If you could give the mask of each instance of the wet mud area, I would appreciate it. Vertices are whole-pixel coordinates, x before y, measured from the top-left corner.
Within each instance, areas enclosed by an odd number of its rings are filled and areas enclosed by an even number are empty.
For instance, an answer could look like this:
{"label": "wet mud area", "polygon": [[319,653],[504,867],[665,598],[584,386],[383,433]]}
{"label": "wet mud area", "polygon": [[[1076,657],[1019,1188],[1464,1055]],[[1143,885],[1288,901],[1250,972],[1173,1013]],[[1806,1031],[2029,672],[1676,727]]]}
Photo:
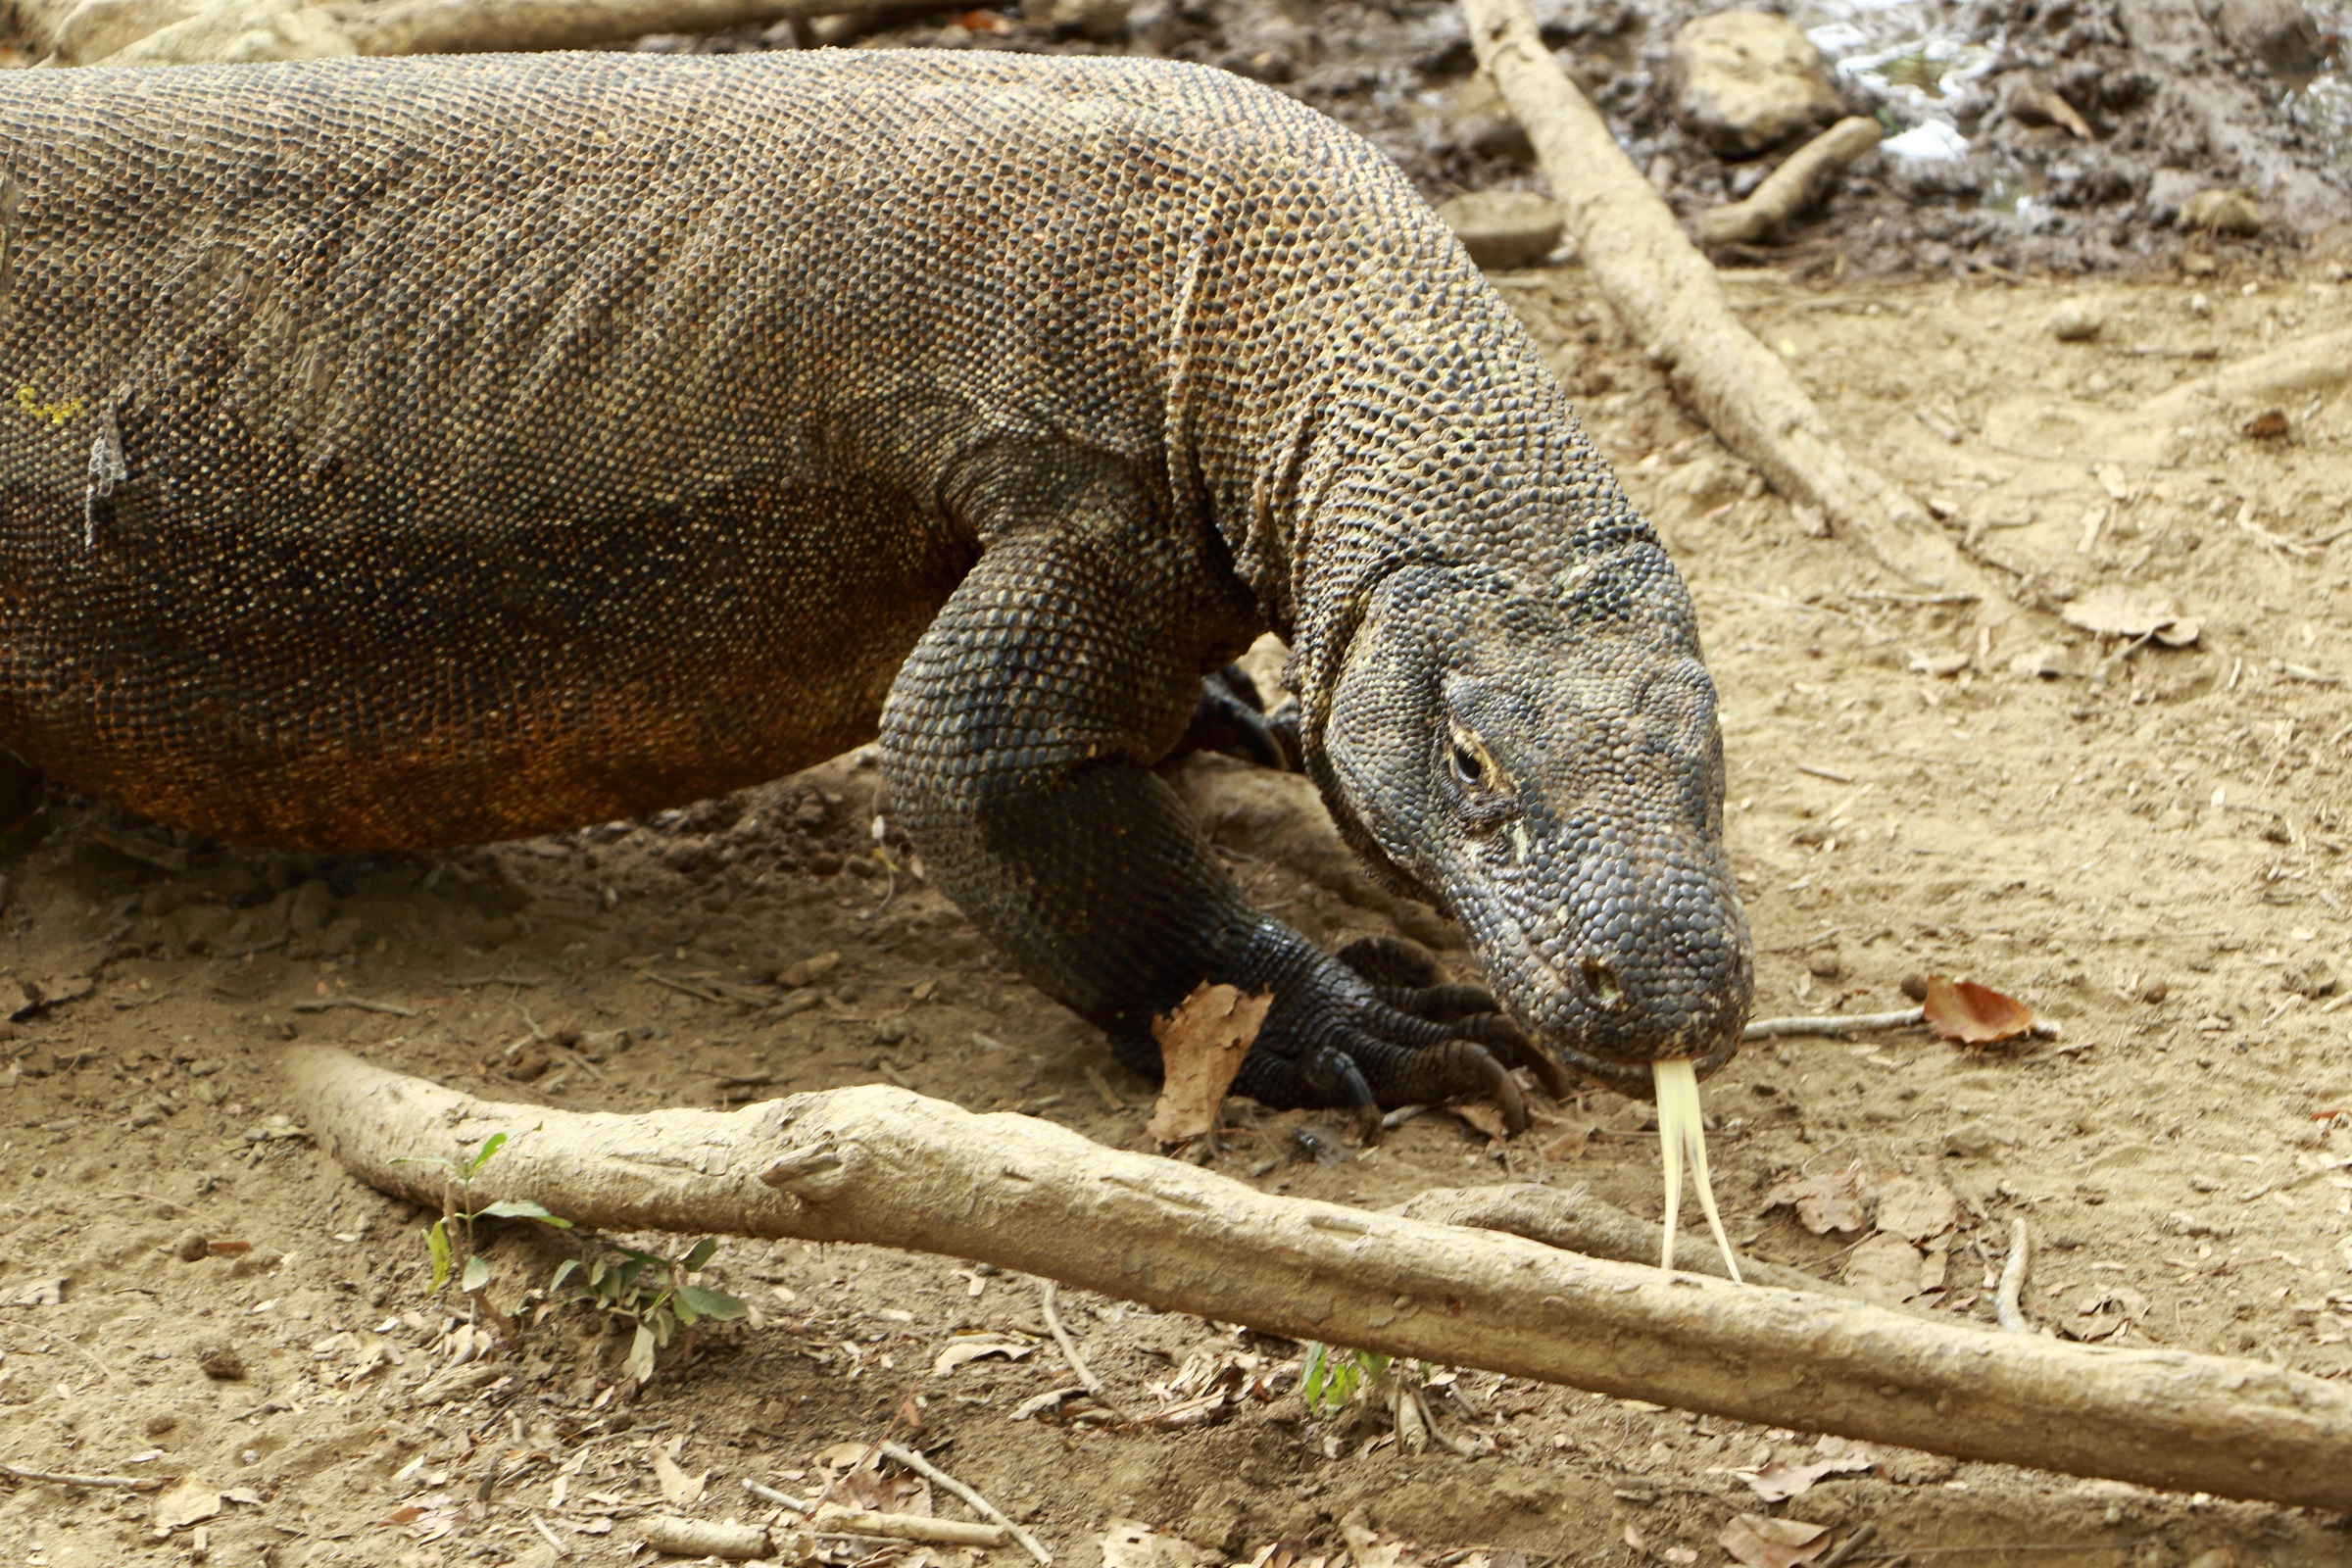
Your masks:
{"label": "wet mud area", "polygon": [[[1300,1397],[1300,1346],[1071,1291],[1059,1315],[1135,1427],[1025,1404],[1069,1381],[1032,1279],[873,1249],[721,1241],[698,1278],[754,1309],[671,1351],[640,1390],[625,1325],[571,1305],[502,1339],[430,1275],[424,1214],[355,1186],[310,1141],[273,1066],[286,1041],[318,1041],[493,1099],[594,1109],[733,1104],[802,1090],[885,1080],[977,1108],[1024,1110],[1116,1148],[1145,1149],[1152,1087],[1117,1065],[1099,1035],[1026,987],[907,862],[867,754],[655,819],[437,857],[324,858],[214,849],[57,793],[0,861],[0,1464],[166,1484],[139,1492],[0,1478],[0,1558],[60,1568],[149,1562],[436,1565],[632,1562],[646,1515],[767,1518],[747,1481],[806,1498],[888,1437],[919,1446],[1080,1568],[1102,1561],[1114,1518],[1159,1526],[1200,1549],[1152,1561],[1341,1562],[1351,1517],[1408,1563],[1718,1563],[1742,1513],[1876,1535],[1853,1558],[2185,1568],[2352,1560],[2344,1520],[1826,1440],[1473,1372],[1433,1372],[1426,1445],[1362,1407],[1326,1417]],[[1740,314],[1793,364],[1858,454],[1911,485],[2022,606],[2000,622],[1880,573],[1845,540],[1816,538],[1678,408],[1574,267],[1497,275],[1691,580],[1726,710],[1732,852],[1755,928],[1761,1014],[1885,1011],[1921,973],[1973,978],[2027,1002],[2057,1037],[1972,1051],[1909,1030],[1753,1045],[1704,1086],[1716,1178],[1733,1235],[1755,1252],[1939,1317],[1985,1323],[2014,1219],[2038,1239],[2025,1304],[2038,1330],[2089,1344],[2184,1347],[2352,1375],[2352,802],[2346,799],[2352,395],[2304,396],[2277,409],[2197,405],[2149,452],[2101,442],[2100,422],[2225,360],[2352,322],[2352,287],[2230,251],[2211,277],[1850,282],[1831,292],[1759,269],[1730,276]],[[1270,1190],[1380,1207],[1428,1188],[1536,1180],[1659,1213],[1658,1155],[1645,1105],[1592,1091],[1506,1143],[1441,1109],[1353,1148],[1331,1117],[1235,1104],[1216,1170]],[[1184,779],[1252,897],[1321,942],[1402,931],[1475,973],[1446,927],[1370,888],[1290,780],[1203,760]],[[570,1245],[519,1223],[488,1240],[489,1300],[529,1305]],[[841,1483],[858,1500],[967,1518],[962,1503],[891,1471]],[[2069,622],[2121,594],[2160,609],[2180,647]],[[956,1548],[837,1545],[836,1561],[965,1563]],[[2050,330],[2061,307],[2102,322],[2087,341]]]}
{"label": "wet mud area", "polygon": [[[2352,261],[2352,66],[2342,46],[2352,8],[2331,0],[1794,0],[1781,9],[1819,59],[1828,98],[1785,134],[1730,147],[1684,110],[1675,59],[1682,29],[1722,5],[1622,0],[1535,0],[1543,36],[1685,220],[1749,193],[1774,165],[1832,114],[1876,116],[1887,134],[1882,150],[1849,169],[1824,210],[1769,247],[1728,247],[1717,260],[1838,276],[1949,271],[2080,272],[2165,267],[2223,243],[2284,255],[2304,250]],[[843,19],[696,39],[653,38],[640,47],[729,50],[811,43],[1157,54],[1215,66],[1264,80],[1351,125],[1400,164],[1434,203],[1476,189],[1544,189],[1527,140],[1475,64],[1459,7],[1428,0],[1305,5],[1272,0],[1028,0],[1025,12],[981,10],[868,30],[875,19]],[[2251,204],[2193,204],[2206,191],[2242,193]]]}

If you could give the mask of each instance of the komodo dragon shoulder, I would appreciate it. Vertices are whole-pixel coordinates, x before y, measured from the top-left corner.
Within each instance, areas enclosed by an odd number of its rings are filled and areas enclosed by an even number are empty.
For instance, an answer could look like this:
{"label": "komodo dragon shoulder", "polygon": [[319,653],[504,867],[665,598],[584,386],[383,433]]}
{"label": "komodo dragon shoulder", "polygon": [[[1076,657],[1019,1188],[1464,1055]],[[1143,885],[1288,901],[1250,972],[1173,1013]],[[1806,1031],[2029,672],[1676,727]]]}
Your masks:
{"label": "komodo dragon shoulder", "polygon": [[[1269,1102],[1357,1106],[1491,1089],[1516,1106],[1506,1065],[1567,1062],[1635,1085],[1653,1056],[1728,1057],[1749,998],[1749,945],[1722,847],[1719,727],[1686,589],[1585,438],[1531,341],[1400,174],[1360,139],[1285,97],[1221,73],[1163,63],[916,51],[676,59],[607,54],[12,74],[0,101],[0,742],[59,780],[130,809],[238,843],[378,850],[509,838],[664,807],[785,773],[879,735],[894,802],[941,885],[1031,978],[1155,1070],[1150,1021],[1205,979],[1276,994],[1238,1087]],[[1245,901],[1152,768],[1184,733],[1201,680],[1267,627],[1291,640],[1304,761],[1345,833],[1380,875],[1462,921],[1497,994],[1447,986],[1392,948],[1329,956]]]}

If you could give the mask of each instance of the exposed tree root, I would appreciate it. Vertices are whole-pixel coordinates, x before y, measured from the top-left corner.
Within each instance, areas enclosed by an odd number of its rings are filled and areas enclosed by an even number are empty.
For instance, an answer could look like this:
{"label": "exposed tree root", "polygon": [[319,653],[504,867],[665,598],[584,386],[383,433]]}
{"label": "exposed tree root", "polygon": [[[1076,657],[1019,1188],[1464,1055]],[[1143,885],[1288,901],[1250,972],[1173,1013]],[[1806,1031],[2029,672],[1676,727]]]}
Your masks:
{"label": "exposed tree root", "polygon": [[1820,412],[1785,364],[1734,318],[1714,270],[1685,235],[1663,201],[1613,140],[1605,122],[1544,46],[1525,0],[1462,0],[1477,57],[1525,129],[1598,289],[1686,401],[1727,446],[1754,465],[1780,494],[1849,530],[1887,567],[1932,589],[1976,592],[1984,611],[1997,613],[2009,601],[1988,575],[1962,556],[1915,501],[1843,452]]}
{"label": "exposed tree root", "polygon": [[1865,117],[1848,117],[1809,140],[1787,159],[1744,199],[1700,215],[1697,223],[1699,238],[1706,244],[1753,243],[1774,237],[1791,220],[1820,202],[1838,171],[1879,146],[1883,132],[1878,121]]}
{"label": "exposed tree root", "polygon": [[1595,1259],[1510,1236],[1279,1197],[1177,1161],[1105,1149],[1048,1122],[1010,1114],[977,1115],[898,1088],[871,1086],[797,1096],[728,1113],[678,1109],[619,1116],[490,1103],[323,1049],[294,1048],[284,1059],[319,1144],[369,1186],[424,1203],[442,1200],[438,1169],[401,1156],[451,1156],[501,1130],[513,1140],[474,1179],[469,1200],[527,1199],[587,1226],[869,1243],[980,1260],[1148,1303],[1289,1336],[1490,1370],[1756,1421],[2079,1474],[2286,1503],[2352,1509],[2352,1390],[2278,1367],[2175,1350],[2094,1349],[1933,1321],[1855,1301]]}

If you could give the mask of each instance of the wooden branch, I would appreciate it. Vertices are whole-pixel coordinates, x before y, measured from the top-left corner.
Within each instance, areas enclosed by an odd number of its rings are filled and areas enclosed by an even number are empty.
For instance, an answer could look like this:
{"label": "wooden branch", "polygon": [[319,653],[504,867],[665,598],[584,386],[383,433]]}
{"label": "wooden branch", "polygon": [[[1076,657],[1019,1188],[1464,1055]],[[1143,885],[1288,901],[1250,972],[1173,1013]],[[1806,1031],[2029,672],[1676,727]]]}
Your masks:
{"label": "wooden branch", "polygon": [[406,1156],[456,1156],[498,1131],[512,1140],[472,1182],[474,1200],[531,1200],[587,1227],[868,1243],[984,1261],[1150,1304],[1298,1338],[1490,1370],[1749,1420],[2145,1485],[2342,1510],[2352,1506],[2352,1389],[2271,1365],[2174,1350],[2087,1348],[1912,1316],[1861,1302],[1584,1257],[1518,1238],[1271,1195],[1177,1161],[1106,1149],[1051,1123],[1011,1114],[982,1115],[880,1084],[799,1096],[725,1112],[672,1109],[623,1116],[490,1103],[320,1048],[296,1048],[283,1060],[318,1144],[373,1188],[423,1204],[440,1202],[439,1167],[396,1162]]}
{"label": "wooden branch", "polygon": [[1820,412],[1778,355],[1759,343],[1732,314],[1715,271],[1688,239],[1658,194],[1613,140],[1606,123],[1544,46],[1525,0],[1462,0],[1477,57],[1529,135],[1555,198],[1602,295],[1684,398],[1724,443],[1757,467],[1780,494],[1852,531],[1886,566],[1933,590],[1976,592],[1990,611],[2009,603],[1985,572],[1964,559],[1916,502],[1842,451]]}
{"label": "wooden branch", "polygon": [[1822,1036],[1833,1037],[1920,1024],[1925,1020],[1924,1007],[1915,1007],[1869,1014],[1775,1017],[1751,1021],[1743,1028],[1742,1041],[1798,1036]]}
{"label": "wooden branch", "polygon": [[1696,225],[1699,239],[1705,244],[1753,243],[1774,237],[1790,220],[1819,203],[1839,171],[1857,159],[1879,147],[1883,129],[1874,118],[1851,117],[1841,120],[1801,146],[1766,177],[1745,199],[1700,215]]}
{"label": "wooden branch", "polygon": [[[1427,1190],[1386,1212],[1430,1223],[1500,1232],[1591,1257],[1630,1263],[1646,1263],[1661,1256],[1662,1228],[1593,1197],[1582,1187],[1566,1190],[1530,1184],[1508,1184],[1478,1188]],[[1855,1294],[1794,1269],[1741,1255],[1740,1268],[1750,1283],[1848,1297]],[[1728,1278],[1725,1262],[1703,1235],[1678,1237],[1674,1262],[1680,1271]]]}

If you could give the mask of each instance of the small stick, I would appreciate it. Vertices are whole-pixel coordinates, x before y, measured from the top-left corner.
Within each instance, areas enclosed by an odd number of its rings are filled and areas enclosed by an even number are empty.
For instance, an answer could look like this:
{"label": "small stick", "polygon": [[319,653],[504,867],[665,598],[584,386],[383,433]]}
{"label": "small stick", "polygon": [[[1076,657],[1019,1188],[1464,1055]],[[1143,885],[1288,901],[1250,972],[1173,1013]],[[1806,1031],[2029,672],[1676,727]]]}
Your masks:
{"label": "small stick", "polygon": [[772,1546],[767,1533],[759,1527],[732,1522],[698,1521],[658,1514],[638,1521],[638,1528],[646,1544],[666,1555],[745,1560],[765,1555]]}
{"label": "small stick", "polygon": [[979,1524],[911,1514],[878,1512],[826,1504],[811,1520],[810,1529],[820,1534],[903,1540],[940,1545],[995,1548],[1004,1546],[1011,1537],[1008,1525]]}
{"label": "small stick", "polygon": [[1090,1395],[1101,1395],[1102,1388],[1102,1381],[1084,1359],[1057,1312],[1057,1281],[1044,1280],[1041,1296],[1041,1314],[1073,1374]]}
{"label": "small stick", "polygon": [[1742,1040],[1750,1040],[1810,1035],[1834,1037],[1922,1023],[1925,1018],[1924,1008],[1917,1006],[1897,1011],[1867,1014],[1820,1016],[1789,1016],[1753,1020],[1743,1029]]}
{"label": "small stick", "polygon": [[389,1003],[355,997],[331,997],[294,1003],[292,1010],[297,1012],[314,1013],[342,1008],[373,1012],[405,1017],[418,1016],[416,1009]]}
{"label": "small stick", "polygon": [[1821,1559],[1820,1568],[1841,1568],[1858,1554],[1862,1547],[1874,1541],[1877,1535],[1876,1523],[1865,1521],[1848,1538]]}
{"label": "small stick", "polygon": [[1035,1561],[1050,1568],[1053,1556],[1034,1536],[1022,1529],[977,1492],[934,1465],[917,1451],[896,1443],[884,1442],[878,1446],[883,1454],[954,1494],[976,1511],[1004,1528]]}
{"label": "small stick", "polygon": [[812,1513],[815,1505],[747,1477],[742,1479],[741,1484],[746,1492],[762,1499],[806,1516]]}
{"label": "small stick", "polygon": [[2034,1328],[2021,1309],[2020,1298],[2030,1266],[2030,1235],[2027,1221],[2021,1216],[2012,1220],[2009,1251],[1998,1284],[1995,1302],[1997,1320],[2004,1330],[2020,1333],[2032,1333]]}
{"label": "small stick", "polygon": [[112,1489],[137,1492],[155,1490],[163,1484],[162,1478],[139,1478],[48,1471],[0,1462],[0,1472],[23,1481],[95,1489]]}

